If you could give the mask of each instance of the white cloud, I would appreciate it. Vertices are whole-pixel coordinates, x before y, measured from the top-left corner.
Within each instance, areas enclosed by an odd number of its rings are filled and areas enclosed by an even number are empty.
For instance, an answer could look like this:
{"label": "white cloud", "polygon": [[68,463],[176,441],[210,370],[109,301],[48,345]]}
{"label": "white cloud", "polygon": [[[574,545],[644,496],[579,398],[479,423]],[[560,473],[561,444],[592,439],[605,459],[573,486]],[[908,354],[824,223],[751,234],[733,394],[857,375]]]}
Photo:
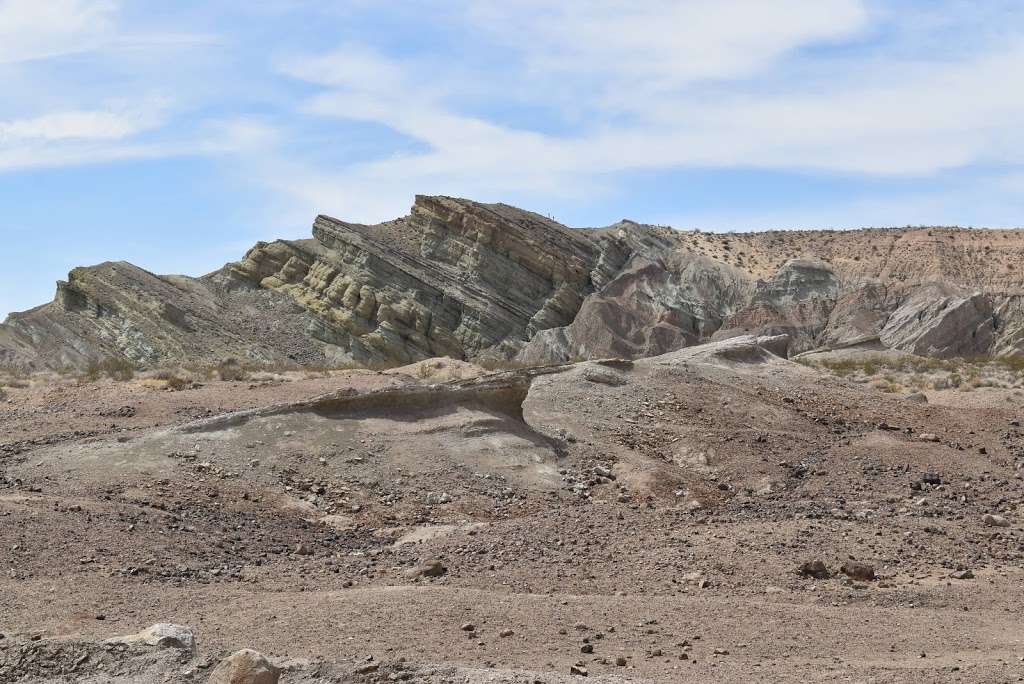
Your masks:
{"label": "white cloud", "polygon": [[20,141],[56,141],[72,139],[99,140],[113,140],[122,139],[154,127],[160,123],[160,118],[154,114],[137,111],[69,111],[51,113],[32,118],[8,121],[0,121],[0,146]]}
{"label": "white cloud", "polygon": [[218,157],[257,154],[278,142],[277,131],[260,120],[240,117],[196,123],[195,130],[183,134],[148,137],[139,135],[158,127],[162,122],[160,109],[149,112],[139,111],[120,114],[112,112],[72,112],[44,116],[31,120],[0,123],[0,173],[33,168],[60,167],[118,161],[196,156]]}
{"label": "white cloud", "polygon": [[638,84],[651,94],[668,91],[696,80],[746,77],[759,72],[776,59],[799,47],[851,36],[865,27],[868,14],[861,0],[648,0],[642,3],[617,0],[565,0],[556,3],[534,0],[512,3],[495,0],[474,0],[468,4],[475,28],[488,32],[513,50],[526,49],[529,75],[557,81],[562,76],[597,81],[607,97],[620,87],[633,91]]}
{"label": "white cloud", "polygon": [[[413,193],[438,191],[475,196],[523,193],[544,197],[574,196],[608,183],[608,176],[625,171],[699,167],[753,167],[883,175],[925,175],[978,163],[1019,163],[1024,157],[1024,136],[1017,123],[1024,115],[1024,93],[1014,82],[1024,67],[1024,52],[1012,41],[950,57],[940,54],[896,57],[890,54],[808,58],[800,52],[830,41],[846,41],[868,31],[871,14],[860,1],[743,0],[631,3],[613,1],[549,3],[471,0],[469,28],[490,34],[509,53],[501,79],[486,69],[474,74],[461,64],[439,69],[436,59],[392,59],[361,46],[288,62],[284,72],[325,89],[301,104],[303,112],[319,116],[375,122],[422,143],[426,151],[393,155],[327,172],[290,158],[288,175],[275,185],[320,206],[337,206],[364,220],[386,218]],[[493,102],[581,109],[579,121],[556,132],[507,125],[499,116],[475,114],[471,95],[482,92]],[[539,84],[532,94],[515,88],[515,82]]]}
{"label": "white cloud", "polygon": [[111,0],[0,0],[0,64],[39,59],[96,48],[109,35],[113,24],[113,16],[117,9],[117,3]]}

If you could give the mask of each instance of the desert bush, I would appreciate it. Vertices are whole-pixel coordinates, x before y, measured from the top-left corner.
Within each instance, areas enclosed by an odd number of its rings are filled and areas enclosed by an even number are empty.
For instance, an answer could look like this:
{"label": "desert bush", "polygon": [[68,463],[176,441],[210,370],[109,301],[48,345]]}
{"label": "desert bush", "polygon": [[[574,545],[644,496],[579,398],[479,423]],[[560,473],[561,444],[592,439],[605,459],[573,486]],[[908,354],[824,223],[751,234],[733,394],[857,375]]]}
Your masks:
{"label": "desert bush", "polygon": [[1024,356],[1015,356],[1013,357],[1001,357],[995,362],[1010,372],[1018,374],[1018,375],[1024,373]]}
{"label": "desert bush", "polygon": [[119,382],[125,382],[134,378],[136,370],[135,364],[123,357],[109,357],[97,363],[91,363],[86,369],[83,377],[86,381],[93,382],[104,376]]}
{"label": "desert bush", "polygon": [[223,360],[216,366],[215,371],[217,377],[223,381],[243,381],[249,378],[249,371],[236,359],[231,358]]}
{"label": "desert bush", "polygon": [[192,381],[180,375],[172,375],[164,379],[166,383],[166,389],[172,391],[180,391],[191,387]]}
{"label": "desert bush", "polygon": [[422,362],[417,366],[416,375],[420,380],[425,380],[429,379],[432,375],[432,370],[426,362]]}
{"label": "desert bush", "polygon": [[193,385],[194,377],[193,373],[182,368],[161,368],[151,373],[148,379],[144,383],[156,389],[164,389],[174,391],[178,391],[186,389]]}

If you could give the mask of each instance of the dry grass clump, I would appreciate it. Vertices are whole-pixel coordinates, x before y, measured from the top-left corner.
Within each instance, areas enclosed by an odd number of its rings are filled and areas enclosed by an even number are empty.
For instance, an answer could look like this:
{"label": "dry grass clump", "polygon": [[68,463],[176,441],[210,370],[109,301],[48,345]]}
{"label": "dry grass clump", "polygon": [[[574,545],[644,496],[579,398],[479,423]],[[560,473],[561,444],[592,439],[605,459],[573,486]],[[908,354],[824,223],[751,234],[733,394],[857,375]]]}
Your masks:
{"label": "dry grass clump", "polygon": [[521,369],[540,368],[550,366],[556,366],[579,363],[590,360],[582,356],[575,356],[563,362],[525,362],[516,360],[502,359],[491,357],[473,359],[473,363],[489,371],[517,370]]}
{"label": "dry grass clump", "polygon": [[868,383],[880,390],[888,392],[897,392],[905,389],[918,390],[956,390],[967,392],[985,388],[1024,388],[1024,358],[961,358],[943,359],[909,356],[896,357],[879,354],[875,356],[862,356],[845,359],[800,359],[803,364],[821,368],[839,377],[847,378],[856,382]]}
{"label": "dry grass clump", "polygon": [[126,382],[135,378],[136,367],[131,361],[123,357],[109,357],[101,361],[91,363],[85,371],[81,379],[86,382],[95,382],[103,377],[107,377],[117,382]]}
{"label": "dry grass clump", "polygon": [[250,375],[249,370],[245,367],[236,359],[230,358],[222,361],[212,370],[221,381],[243,381],[248,379]]}
{"label": "dry grass clump", "polygon": [[140,385],[149,389],[175,391],[180,391],[198,386],[194,374],[183,368],[162,368],[147,373],[145,378],[141,380]]}

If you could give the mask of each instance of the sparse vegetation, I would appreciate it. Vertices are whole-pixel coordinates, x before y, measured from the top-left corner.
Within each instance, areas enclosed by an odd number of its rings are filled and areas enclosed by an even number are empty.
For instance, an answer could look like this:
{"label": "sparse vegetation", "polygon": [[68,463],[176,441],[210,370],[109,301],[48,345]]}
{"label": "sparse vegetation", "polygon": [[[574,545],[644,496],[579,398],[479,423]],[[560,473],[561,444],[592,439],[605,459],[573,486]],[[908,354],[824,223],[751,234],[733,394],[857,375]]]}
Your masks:
{"label": "sparse vegetation", "polygon": [[931,389],[935,390],[954,389],[970,391],[980,388],[1024,388],[1024,359],[1018,357],[993,359],[987,358],[962,358],[944,359],[910,356],[891,356],[879,354],[875,356],[863,355],[851,358],[800,360],[805,364],[824,369],[837,376],[860,382],[866,382],[883,391],[893,392]]}
{"label": "sparse vegetation", "polygon": [[123,357],[109,357],[99,362],[90,364],[87,368],[84,374],[83,379],[88,382],[94,382],[98,380],[102,377],[106,377],[118,382],[124,382],[134,379],[137,368],[131,361]]}
{"label": "sparse vegetation", "polygon": [[216,366],[215,370],[217,377],[224,381],[243,381],[249,378],[249,371],[236,359],[231,358],[223,361]]}

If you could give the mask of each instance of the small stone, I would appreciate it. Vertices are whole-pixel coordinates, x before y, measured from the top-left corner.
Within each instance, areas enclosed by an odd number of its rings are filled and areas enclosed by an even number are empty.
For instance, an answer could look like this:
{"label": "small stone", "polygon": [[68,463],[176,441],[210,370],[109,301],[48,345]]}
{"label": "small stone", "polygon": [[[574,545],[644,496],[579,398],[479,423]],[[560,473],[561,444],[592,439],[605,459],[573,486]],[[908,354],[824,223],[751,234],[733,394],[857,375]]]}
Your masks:
{"label": "small stone", "polygon": [[727,649],[721,648],[716,648],[712,651],[714,655],[729,655],[729,651]]}
{"label": "small stone", "polygon": [[589,674],[587,668],[577,665],[572,665],[570,668],[570,675],[585,677]]}
{"label": "small stone", "polygon": [[500,637],[505,638],[510,637],[514,635],[514,631],[511,629],[504,629],[506,630],[502,630],[499,634]]}
{"label": "small stone", "polygon": [[375,672],[379,669],[379,663],[366,663],[356,668],[356,672],[359,674],[369,674]]}
{"label": "small stone", "polygon": [[622,656],[618,656],[615,660],[615,665],[621,667],[622,667],[626,666],[627,662],[627,661],[626,657]]}
{"label": "small stone", "polygon": [[799,574],[816,579],[828,579],[831,575],[823,561],[815,559],[804,563],[798,569]]}
{"label": "small stone", "polygon": [[475,631],[475,625],[471,623],[464,623],[460,628],[462,631],[471,632]]}
{"label": "small stone", "polygon": [[593,653],[594,649],[593,645],[588,643],[580,647],[580,652],[584,654],[589,654]]}
{"label": "small stone", "polygon": [[1002,516],[993,514],[985,514],[982,519],[982,521],[986,526],[999,527],[1009,527],[1010,525],[1009,521]]}
{"label": "small stone", "polygon": [[313,551],[312,547],[304,543],[300,543],[296,546],[295,553],[298,555],[312,555]]}
{"label": "small stone", "polygon": [[969,568],[965,570],[957,571],[952,573],[951,577],[955,579],[967,580],[976,578],[974,574]]}
{"label": "small stone", "polygon": [[208,684],[277,684],[280,676],[280,670],[272,664],[259,652],[249,649],[243,649],[234,653],[219,663],[207,680]]}
{"label": "small stone", "polygon": [[870,564],[858,561],[847,561],[842,564],[840,569],[842,573],[853,579],[867,581],[875,579],[875,574],[874,567]]}
{"label": "small stone", "polygon": [[445,574],[447,570],[439,560],[428,560],[412,568],[406,572],[406,576],[412,579],[420,577],[438,577]]}
{"label": "small stone", "polygon": [[919,441],[932,442],[939,442],[940,438],[937,434],[933,433],[921,433],[918,437]]}
{"label": "small stone", "polygon": [[927,397],[924,393],[918,392],[914,392],[905,396],[905,400],[914,403],[920,403],[924,404],[928,403]]}

